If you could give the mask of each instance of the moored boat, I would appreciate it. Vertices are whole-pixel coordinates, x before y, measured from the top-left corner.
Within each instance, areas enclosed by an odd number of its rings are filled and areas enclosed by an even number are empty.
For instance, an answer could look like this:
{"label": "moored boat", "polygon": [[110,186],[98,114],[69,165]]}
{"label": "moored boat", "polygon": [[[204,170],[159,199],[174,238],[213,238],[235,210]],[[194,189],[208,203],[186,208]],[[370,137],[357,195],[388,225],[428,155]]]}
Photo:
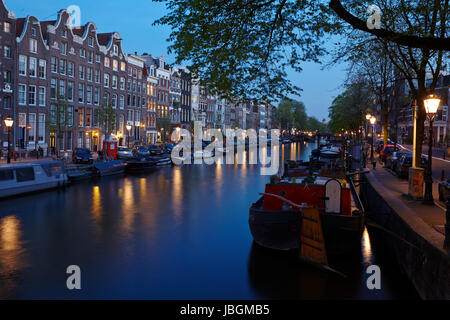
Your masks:
{"label": "moored boat", "polygon": [[66,185],[68,181],[68,177],[64,169],[64,163],[60,162],[45,162],[35,162],[14,164],[0,165],[0,198],[3,198],[13,196],[55,188],[62,187]]}
{"label": "moored boat", "polygon": [[91,179],[93,174],[91,170],[76,170],[78,171],[72,170],[74,171],[67,172],[67,174],[69,181],[74,182],[82,181]]}
{"label": "moored boat", "polygon": [[161,166],[168,166],[172,165],[172,161],[170,157],[148,157],[147,159],[155,162],[156,166],[160,167]]}
{"label": "moored boat", "polygon": [[103,161],[95,162],[93,168],[95,175],[100,176],[107,176],[123,174],[125,171],[127,164],[123,162],[120,160],[113,160],[109,161]]}
{"label": "moored boat", "polygon": [[279,250],[286,250],[301,249],[302,227],[304,220],[301,210],[296,209],[289,203],[294,203],[300,206],[306,206],[318,208],[320,215],[320,219],[327,255],[347,254],[360,247],[360,242],[364,227],[364,210],[355,191],[351,190],[355,186],[349,177],[348,181],[324,177],[290,177],[275,183],[267,184],[264,196],[251,206],[250,211],[249,223],[251,232],[256,243],[264,247]]}
{"label": "moored boat", "polygon": [[126,171],[128,173],[143,173],[155,170],[157,167],[156,162],[153,160],[148,159],[141,157],[143,158],[133,158],[127,161],[126,164],[127,164]]}

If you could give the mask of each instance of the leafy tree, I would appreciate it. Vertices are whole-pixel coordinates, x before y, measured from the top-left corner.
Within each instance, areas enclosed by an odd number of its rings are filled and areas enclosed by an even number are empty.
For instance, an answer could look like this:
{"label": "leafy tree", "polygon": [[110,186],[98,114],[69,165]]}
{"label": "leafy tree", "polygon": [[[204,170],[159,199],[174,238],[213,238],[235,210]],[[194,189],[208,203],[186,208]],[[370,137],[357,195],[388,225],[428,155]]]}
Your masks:
{"label": "leafy tree", "polygon": [[[427,92],[425,77],[428,66],[432,69],[433,77],[431,87],[433,91],[442,66],[443,50],[450,50],[449,0],[347,0],[344,7],[340,0],[231,0],[227,1],[211,0],[165,0],[169,13],[154,23],[172,26],[170,53],[175,53],[178,62],[192,61],[192,69],[213,89],[226,96],[262,99],[272,101],[300,91],[287,77],[287,69],[301,71],[301,64],[306,61],[318,62],[327,52],[327,45],[332,35],[346,35],[350,32],[363,35],[364,42],[369,37],[381,42],[393,64],[406,78],[418,103],[417,144],[416,157],[421,153],[425,115],[423,100]],[[374,3],[382,9],[382,25],[380,29],[369,29],[367,25],[367,8]]]}
{"label": "leafy tree", "polygon": [[321,122],[317,119],[313,117],[308,117],[306,128],[306,130],[310,131],[314,131],[325,132],[328,130],[327,126],[322,122]]}
{"label": "leafy tree", "polygon": [[275,109],[274,115],[274,119],[275,121],[278,125],[281,131],[285,130],[289,130],[293,127],[292,106],[290,102],[285,100],[281,102],[276,110]]}
{"label": "leafy tree", "polygon": [[373,100],[369,94],[370,90],[365,83],[357,82],[347,86],[345,91],[334,99],[329,109],[329,116],[330,120],[329,125],[330,130],[334,133],[342,133],[342,131],[351,131],[359,133],[359,129],[364,125],[367,110]]}
{"label": "leafy tree", "polygon": [[[188,61],[192,62],[191,69],[213,88],[225,93],[232,93],[233,97],[282,98],[292,93],[298,93],[298,88],[287,79],[287,67],[297,71],[301,71],[301,64],[305,61],[318,61],[327,52],[326,47],[330,36],[356,30],[360,33],[392,44],[431,51],[435,49],[446,50],[450,49],[448,0],[396,0],[390,1],[378,0],[347,0],[345,8],[339,0],[230,0],[226,1],[212,0],[152,0],[156,2],[166,2],[168,13],[154,23],[172,26],[172,32],[168,40],[172,43],[169,49],[169,53],[175,53],[178,63]],[[383,24],[380,29],[370,30],[367,26],[367,9],[372,3],[382,8]]]}
{"label": "leafy tree", "polygon": [[103,132],[105,136],[105,139],[109,139],[111,135],[111,133],[115,130],[116,126],[117,113],[115,108],[113,108],[112,103],[108,102],[108,103],[104,102],[100,108],[98,109],[98,113],[99,125]]}
{"label": "leafy tree", "polygon": [[61,150],[60,141],[64,138],[64,134],[69,131],[73,124],[73,108],[67,104],[66,100],[63,96],[59,96],[57,100],[56,104],[51,104],[47,118],[48,119],[46,124],[49,132],[54,132],[55,136],[55,152],[57,157],[60,158],[60,148]]}
{"label": "leafy tree", "polygon": [[170,130],[172,129],[171,122],[169,118],[157,118],[156,121],[156,125],[158,132],[161,132],[161,136],[163,141],[166,141],[167,139],[167,133],[171,134]]}
{"label": "leafy tree", "polygon": [[[449,32],[449,1],[423,0],[417,0],[371,1],[367,0],[360,3],[365,6],[373,3],[381,8],[384,28],[381,32],[388,30],[403,39],[398,41],[388,37],[373,37],[380,32],[368,33],[364,30],[346,34],[348,43],[338,50],[347,58],[351,60],[355,58],[365,59],[367,64],[372,63],[380,75],[380,62],[384,64],[387,57],[392,65],[387,68],[393,70],[397,79],[400,78],[406,80],[411,90],[412,98],[417,106],[416,139],[416,147],[415,160],[420,159],[422,152],[422,146],[424,139],[424,131],[426,116],[424,105],[424,100],[427,95],[434,92],[443,66],[444,52],[435,50],[425,45],[423,39],[438,38],[445,42]],[[398,44],[407,44],[403,41],[406,38],[414,38],[420,49],[412,49],[416,46],[405,47]],[[384,99],[380,99],[383,117],[383,125],[387,126],[386,116],[388,108]],[[379,76],[378,81],[384,82]],[[445,48],[450,50],[450,45]]]}

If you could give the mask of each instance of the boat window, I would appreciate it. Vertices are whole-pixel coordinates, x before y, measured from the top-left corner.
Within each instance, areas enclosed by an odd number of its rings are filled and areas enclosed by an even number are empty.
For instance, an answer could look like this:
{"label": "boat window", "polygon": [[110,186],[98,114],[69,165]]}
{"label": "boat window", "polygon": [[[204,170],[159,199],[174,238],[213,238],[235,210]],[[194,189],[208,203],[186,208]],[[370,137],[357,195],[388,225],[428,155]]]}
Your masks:
{"label": "boat window", "polygon": [[14,179],[13,170],[0,170],[0,181],[12,180]]}
{"label": "boat window", "polygon": [[48,177],[55,176],[62,173],[63,171],[61,165],[57,164],[44,164],[46,165],[41,165],[41,166],[47,175]]}
{"label": "boat window", "polygon": [[31,181],[35,179],[34,173],[34,169],[31,167],[27,168],[24,168],[16,169],[16,172],[17,182],[22,182]]}

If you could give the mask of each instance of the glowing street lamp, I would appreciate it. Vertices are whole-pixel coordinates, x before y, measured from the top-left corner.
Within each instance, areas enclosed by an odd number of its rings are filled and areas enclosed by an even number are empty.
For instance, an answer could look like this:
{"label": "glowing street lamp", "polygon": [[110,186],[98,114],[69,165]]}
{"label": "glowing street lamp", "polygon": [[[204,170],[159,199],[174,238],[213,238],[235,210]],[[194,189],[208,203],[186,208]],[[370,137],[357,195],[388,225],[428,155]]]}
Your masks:
{"label": "glowing street lamp", "polygon": [[432,170],[432,157],[433,135],[433,123],[438,109],[441,101],[439,98],[433,95],[431,95],[424,100],[425,109],[429,120],[429,137],[428,160],[427,167],[425,175],[425,194],[423,199],[423,203],[429,205],[433,205],[434,203],[432,187],[433,187]]}
{"label": "glowing street lamp", "polygon": [[372,127],[372,135],[371,152],[371,161],[373,165],[374,169],[376,165],[376,162],[374,160],[374,147],[375,125],[377,120],[376,117],[372,116],[371,116],[370,120],[369,120]]}
{"label": "glowing street lamp", "polygon": [[128,141],[128,149],[130,146],[130,136],[132,127],[129,123],[128,125],[127,123],[126,128],[128,132],[128,137],[127,135]]}
{"label": "glowing street lamp", "polygon": [[10,135],[11,127],[13,126],[14,122],[14,120],[10,118],[6,118],[4,121],[6,128],[7,126],[8,132],[8,142],[7,159],[7,163],[10,164],[11,162],[10,145]]}

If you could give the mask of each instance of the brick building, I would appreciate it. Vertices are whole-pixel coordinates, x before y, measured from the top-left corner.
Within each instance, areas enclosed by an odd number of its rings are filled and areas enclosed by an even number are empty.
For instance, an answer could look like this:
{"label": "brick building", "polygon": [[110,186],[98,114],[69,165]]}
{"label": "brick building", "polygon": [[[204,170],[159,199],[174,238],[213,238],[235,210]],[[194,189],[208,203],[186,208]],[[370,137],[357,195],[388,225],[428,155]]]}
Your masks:
{"label": "brick building", "polygon": [[0,2],[0,32],[1,46],[2,50],[0,52],[0,69],[2,76],[0,79],[0,141],[2,147],[7,147],[8,130],[3,121],[8,118],[14,118],[15,102],[17,94],[15,89],[16,85],[16,72],[15,63],[17,54],[16,53],[15,39],[16,37],[16,18],[14,13],[8,10],[3,0]]}
{"label": "brick building", "polygon": [[[14,130],[15,148],[29,150],[40,148],[53,153],[57,151],[69,152],[76,148],[85,148],[95,151],[102,149],[102,142],[106,138],[100,115],[101,106],[110,106],[116,110],[117,119],[112,133],[122,145],[129,141],[137,143],[148,142],[151,132],[156,133],[154,114],[156,94],[154,80],[148,77],[144,59],[134,55],[128,55],[123,52],[121,38],[118,32],[106,33],[97,33],[97,26],[92,22],[80,27],[72,28],[70,24],[70,16],[67,10],[61,10],[54,21],[40,21],[34,16],[16,19],[11,26],[17,39],[11,50],[12,60],[16,62],[11,71],[11,80],[17,80],[12,90],[16,92],[14,107],[7,109],[15,121]],[[11,16],[3,5],[0,11]],[[128,132],[127,125],[131,125],[132,129]],[[2,118],[8,113],[2,111]],[[15,68],[17,76],[13,77]]]}

